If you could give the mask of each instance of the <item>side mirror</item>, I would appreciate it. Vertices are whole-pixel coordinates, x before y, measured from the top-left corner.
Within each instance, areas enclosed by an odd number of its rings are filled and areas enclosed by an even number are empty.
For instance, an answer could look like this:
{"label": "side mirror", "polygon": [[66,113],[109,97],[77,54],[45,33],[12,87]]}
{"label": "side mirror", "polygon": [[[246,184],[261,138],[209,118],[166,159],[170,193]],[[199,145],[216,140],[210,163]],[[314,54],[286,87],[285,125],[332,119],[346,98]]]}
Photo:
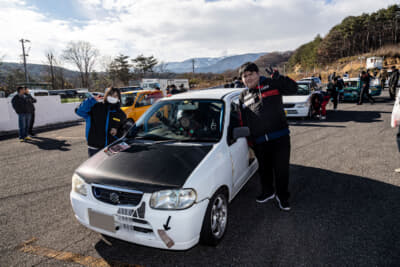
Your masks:
{"label": "side mirror", "polygon": [[234,140],[237,140],[238,138],[250,136],[250,131],[248,127],[237,127],[233,129],[233,134],[232,136]]}

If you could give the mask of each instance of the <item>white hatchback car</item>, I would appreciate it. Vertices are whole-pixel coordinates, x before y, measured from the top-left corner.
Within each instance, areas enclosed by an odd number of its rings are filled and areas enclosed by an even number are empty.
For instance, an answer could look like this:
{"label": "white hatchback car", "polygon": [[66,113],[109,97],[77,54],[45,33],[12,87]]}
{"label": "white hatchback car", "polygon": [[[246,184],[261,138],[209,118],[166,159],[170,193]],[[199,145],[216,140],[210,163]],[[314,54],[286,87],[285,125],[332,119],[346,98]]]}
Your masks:
{"label": "white hatchback car", "polygon": [[302,118],[311,117],[312,112],[311,103],[312,91],[310,87],[310,83],[306,81],[297,81],[298,89],[296,95],[283,95],[283,103],[285,111],[287,117],[304,117]]}
{"label": "white hatchback car", "polygon": [[212,89],[179,94],[161,100],[148,109],[126,135],[84,162],[75,172],[72,179],[71,202],[77,220],[85,226],[97,232],[119,239],[147,246],[175,250],[189,249],[201,241],[206,244],[216,245],[224,235],[228,221],[228,204],[258,169],[258,162],[249,150],[246,137],[249,133],[248,127],[241,127],[239,105],[239,95],[242,89]]}

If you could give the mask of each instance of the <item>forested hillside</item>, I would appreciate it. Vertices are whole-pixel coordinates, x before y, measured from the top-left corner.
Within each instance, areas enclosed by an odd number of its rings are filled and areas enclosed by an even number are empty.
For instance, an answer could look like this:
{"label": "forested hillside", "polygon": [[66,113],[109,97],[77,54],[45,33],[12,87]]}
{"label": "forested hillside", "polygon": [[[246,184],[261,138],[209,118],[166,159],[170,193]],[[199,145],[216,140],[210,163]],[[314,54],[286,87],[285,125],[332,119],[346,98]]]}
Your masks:
{"label": "forested hillside", "polygon": [[395,5],[385,8],[371,14],[363,14],[360,16],[350,16],[346,18],[338,25],[334,26],[324,38],[317,36],[313,41],[303,45],[297,49],[289,61],[289,65],[293,69],[296,65],[300,65],[304,68],[309,68],[319,66],[330,63],[342,58],[370,52],[389,45],[400,45],[400,8]]}

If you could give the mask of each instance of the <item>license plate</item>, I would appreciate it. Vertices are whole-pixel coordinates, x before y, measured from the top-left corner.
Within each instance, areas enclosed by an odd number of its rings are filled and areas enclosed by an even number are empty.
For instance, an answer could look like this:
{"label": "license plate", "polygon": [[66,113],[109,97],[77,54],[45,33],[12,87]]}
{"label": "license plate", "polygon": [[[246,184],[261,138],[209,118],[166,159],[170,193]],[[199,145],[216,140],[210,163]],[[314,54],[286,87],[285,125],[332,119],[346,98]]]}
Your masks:
{"label": "license plate", "polygon": [[91,209],[88,209],[89,220],[89,224],[94,227],[115,233],[116,229],[115,228],[114,217],[112,216],[97,212]]}

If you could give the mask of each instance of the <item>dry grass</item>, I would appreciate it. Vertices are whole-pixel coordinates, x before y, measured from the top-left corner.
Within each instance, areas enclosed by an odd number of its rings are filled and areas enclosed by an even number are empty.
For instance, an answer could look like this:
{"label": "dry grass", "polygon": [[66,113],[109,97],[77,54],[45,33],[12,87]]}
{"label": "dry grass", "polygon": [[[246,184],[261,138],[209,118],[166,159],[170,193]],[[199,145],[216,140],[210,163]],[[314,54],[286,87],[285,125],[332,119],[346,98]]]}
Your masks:
{"label": "dry grass", "polygon": [[386,57],[396,58],[400,58],[400,45],[388,45],[390,46],[386,46],[379,48],[379,49],[367,54],[369,56],[378,56],[388,58]]}

